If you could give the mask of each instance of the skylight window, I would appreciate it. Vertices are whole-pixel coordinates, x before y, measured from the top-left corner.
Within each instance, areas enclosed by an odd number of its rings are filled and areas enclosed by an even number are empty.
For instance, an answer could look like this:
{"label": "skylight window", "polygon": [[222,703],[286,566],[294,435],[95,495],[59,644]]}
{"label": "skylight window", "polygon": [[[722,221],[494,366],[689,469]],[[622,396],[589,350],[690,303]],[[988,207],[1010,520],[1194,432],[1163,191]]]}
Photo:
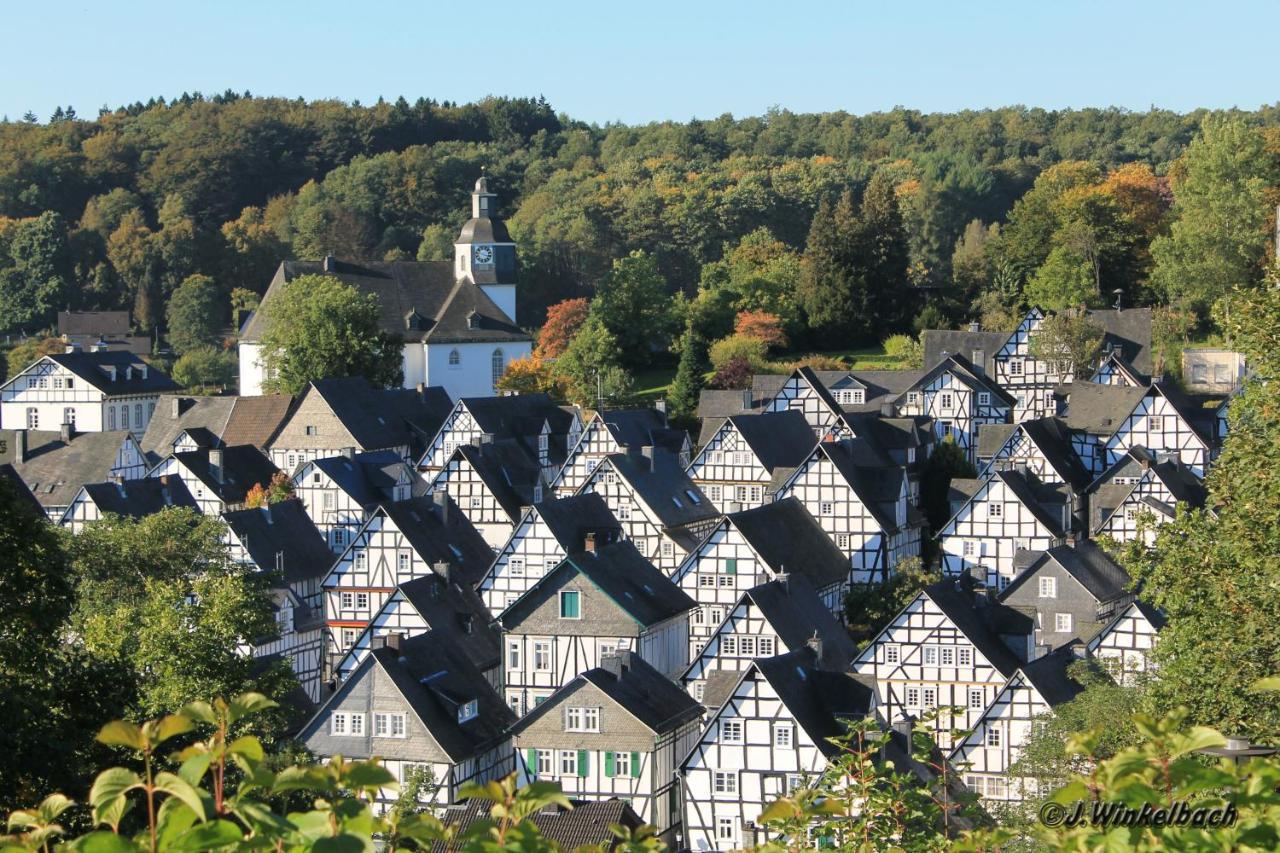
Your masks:
{"label": "skylight window", "polygon": [[678,508],[683,508],[683,505],[680,500],[678,496],[672,495],[671,499],[674,505]]}
{"label": "skylight window", "polygon": [[700,500],[696,494],[691,490],[686,490],[685,493],[688,498],[693,505],[700,505]]}

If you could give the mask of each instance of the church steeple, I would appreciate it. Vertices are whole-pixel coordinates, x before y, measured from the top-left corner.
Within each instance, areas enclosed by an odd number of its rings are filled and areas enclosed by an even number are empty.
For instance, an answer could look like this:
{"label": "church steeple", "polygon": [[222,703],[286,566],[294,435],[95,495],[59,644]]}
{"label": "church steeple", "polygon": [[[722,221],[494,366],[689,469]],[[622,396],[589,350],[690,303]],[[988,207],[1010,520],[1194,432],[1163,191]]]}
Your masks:
{"label": "church steeple", "polygon": [[489,191],[487,177],[483,175],[476,181],[472,196],[472,217],[476,219],[485,218],[493,218],[496,208],[497,195]]}
{"label": "church steeple", "polygon": [[505,225],[497,213],[497,194],[489,190],[489,178],[483,174],[476,180],[472,193],[472,217],[462,228],[455,243],[455,277],[460,280],[468,280],[480,287],[514,323],[515,320],[515,294],[517,268],[516,248]]}

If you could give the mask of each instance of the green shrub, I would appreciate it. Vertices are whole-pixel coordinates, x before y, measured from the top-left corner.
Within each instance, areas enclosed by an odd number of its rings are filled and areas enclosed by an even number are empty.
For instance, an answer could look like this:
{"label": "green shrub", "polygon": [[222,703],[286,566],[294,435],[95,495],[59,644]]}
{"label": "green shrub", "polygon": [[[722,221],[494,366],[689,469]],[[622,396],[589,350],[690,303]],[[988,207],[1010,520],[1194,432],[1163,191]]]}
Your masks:
{"label": "green shrub", "polygon": [[214,347],[201,347],[190,351],[179,358],[173,367],[172,374],[174,380],[186,388],[209,386],[228,386],[234,381],[237,365],[234,354],[220,350]]}
{"label": "green shrub", "polygon": [[760,339],[741,335],[731,335],[712,344],[709,355],[713,369],[717,371],[733,359],[743,359],[750,365],[753,371],[760,372],[766,368],[768,345]]}
{"label": "green shrub", "polygon": [[922,367],[923,357],[923,347],[917,339],[905,334],[897,334],[889,337],[882,343],[886,355],[896,358],[903,362],[903,366],[914,367]]}

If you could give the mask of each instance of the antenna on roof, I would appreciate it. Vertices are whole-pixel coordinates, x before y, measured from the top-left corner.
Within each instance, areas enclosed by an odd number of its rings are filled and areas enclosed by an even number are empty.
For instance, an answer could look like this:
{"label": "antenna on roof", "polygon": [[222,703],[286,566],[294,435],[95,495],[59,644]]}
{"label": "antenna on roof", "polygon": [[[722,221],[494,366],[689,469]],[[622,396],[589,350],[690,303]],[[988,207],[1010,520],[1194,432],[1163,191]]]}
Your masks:
{"label": "antenna on roof", "polygon": [[1117,311],[1122,310],[1122,304],[1123,288],[1115,288],[1113,291],[1116,297],[1116,301],[1114,306]]}

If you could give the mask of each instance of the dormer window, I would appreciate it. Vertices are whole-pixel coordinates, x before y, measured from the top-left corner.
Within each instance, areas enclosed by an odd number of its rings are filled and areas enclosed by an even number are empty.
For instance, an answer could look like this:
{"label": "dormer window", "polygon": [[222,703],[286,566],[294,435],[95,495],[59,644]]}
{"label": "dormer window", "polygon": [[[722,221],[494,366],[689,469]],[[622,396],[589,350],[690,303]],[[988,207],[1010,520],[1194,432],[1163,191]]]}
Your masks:
{"label": "dormer window", "polygon": [[464,723],[476,718],[478,715],[478,701],[473,699],[461,704],[458,709],[457,718],[459,723]]}

